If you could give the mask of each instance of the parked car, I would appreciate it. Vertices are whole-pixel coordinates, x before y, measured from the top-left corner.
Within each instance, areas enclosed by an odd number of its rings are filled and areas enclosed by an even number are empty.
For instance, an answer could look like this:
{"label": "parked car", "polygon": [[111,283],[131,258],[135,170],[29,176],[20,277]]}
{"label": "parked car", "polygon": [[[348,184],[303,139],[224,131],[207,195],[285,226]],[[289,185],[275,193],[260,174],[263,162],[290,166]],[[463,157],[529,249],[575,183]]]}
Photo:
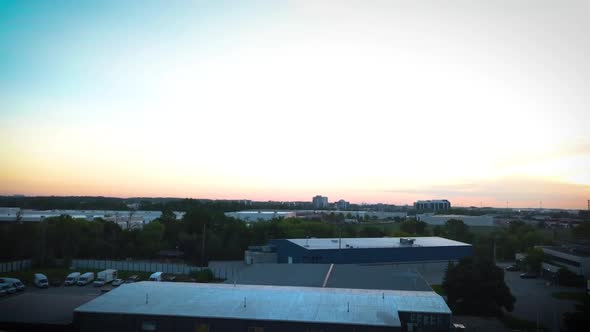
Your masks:
{"label": "parked car", "polygon": [[43,274],[39,273],[35,273],[34,276],[34,282],[33,280],[34,285],[40,288],[47,288],[49,287],[49,283],[47,277]]}
{"label": "parked car", "polygon": [[125,282],[126,283],[132,283],[140,281],[140,280],[139,276],[135,275],[131,275],[133,276],[129,276]]}
{"label": "parked car", "polygon": [[532,279],[537,278],[537,275],[533,273],[528,272],[520,274],[520,278],[525,279]]}
{"label": "parked car", "polygon": [[112,286],[116,287],[119,286],[124,283],[124,280],[119,278],[112,281]]}
{"label": "parked car", "polygon": [[80,276],[80,272],[73,272],[68,275],[65,280],[64,285],[67,286],[75,285],[77,283]]}
{"label": "parked car", "polygon": [[176,277],[174,276],[168,276],[164,278],[164,281],[170,282],[174,282],[176,281]]}
{"label": "parked car", "polygon": [[19,279],[13,278],[7,278],[3,277],[1,278],[0,279],[0,284],[5,283],[6,283],[13,286],[17,291],[24,291],[26,287],[25,286]]}
{"label": "parked car", "polygon": [[11,284],[5,283],[1,283],[3,284],[0,284],[0,290],[1,288],[4,292],[3,296],[4,295],[17,293],[15,292],[17,291],[16,288]]}
{"label": "parked car", "polygon": [[511,265],[507,267],[506,266],[506,271],[519,271],[519,267],[515,264],[513,264]]}

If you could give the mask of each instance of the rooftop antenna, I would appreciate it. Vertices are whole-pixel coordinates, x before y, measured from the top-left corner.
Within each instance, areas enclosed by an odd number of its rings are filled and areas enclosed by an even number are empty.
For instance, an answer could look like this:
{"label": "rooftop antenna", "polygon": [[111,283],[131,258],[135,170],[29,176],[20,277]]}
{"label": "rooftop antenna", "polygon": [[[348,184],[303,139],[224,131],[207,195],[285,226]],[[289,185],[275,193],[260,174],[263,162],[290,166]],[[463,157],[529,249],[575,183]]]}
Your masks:
{"label": "rooftop antenna", "polygon": [[246,297],[244,297],[243,307],[246,308]]}
{"label": "rooftop antenna", "polygon": [[382,299],[384,299],[384,291],[382,294]]}
{"label": "rooftop antenna", "polygon": [[350,310],[349,302],[347,302],[347,312],[351,311]]}
{"label": "rooftop antenna", "polygon": [[146,297],[145,304],[148,304],[149,297],[147,292],[146,294]]}
{"label": "rooftop antenna", "polygon": [[339,227],[339,249],[341,249],[342,237],[342,225],[340,222]]}

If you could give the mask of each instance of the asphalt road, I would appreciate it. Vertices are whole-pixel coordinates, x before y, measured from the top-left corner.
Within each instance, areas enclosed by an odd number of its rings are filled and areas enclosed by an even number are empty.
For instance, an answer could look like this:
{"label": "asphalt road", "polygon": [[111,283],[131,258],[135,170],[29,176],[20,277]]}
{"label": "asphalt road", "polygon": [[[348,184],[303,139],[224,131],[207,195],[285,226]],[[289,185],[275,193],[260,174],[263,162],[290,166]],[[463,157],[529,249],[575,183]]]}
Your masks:
{"label": "asphalt road", "polygon": [[73,317],[73,310],[79,306],[93,299],[101,294],[100,288],[96,288],[91,285],[81,287],[77,286],[63,287],[52,287],[45,289],[40,289],[33,287],[28,287],[25,291],[5,296],[0,297],[0,322],[40,324],[71,324]]}
{"label": "asphalt road", "polygon": [[[561,300],[553,298],[551,294],[555,292],[578,292],[583,290],[575,288],[552,285],[548,286],[543,278],[533,279],[521,279],[519,271],[511,272],[505,271],[505,281],[507,285],[516,299],[515,307],[512,315],[516,317],[534,322],[538,322],[551,331],[559,331],[562,324],[562,314],[566,312],[571,312],[575,311],[575,302],[568,300]],[[498,263],[500,267],[505,268],[510,263]]]}

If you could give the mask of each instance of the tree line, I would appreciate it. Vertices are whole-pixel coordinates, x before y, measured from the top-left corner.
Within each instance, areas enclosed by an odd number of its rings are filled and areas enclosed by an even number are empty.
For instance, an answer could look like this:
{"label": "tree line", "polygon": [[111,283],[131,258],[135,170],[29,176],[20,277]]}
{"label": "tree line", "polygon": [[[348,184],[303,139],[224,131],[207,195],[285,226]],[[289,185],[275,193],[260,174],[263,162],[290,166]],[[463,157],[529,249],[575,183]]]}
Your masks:
{"label": "tree line", "polygon": [[[225,210],[234,210],[236,202],[225,202],[189,200],[176,200],[162,205],[162,217],[138,229],[121,229],[117,224],[99,219],[92,222],[74,219],[68,216],[49,218],[40,223],[12,223],[0,225],[0,260],[31,258],[40,263],[48,263],[55,259],[72,258],[120,259],[129,258],[156,258],[160,250],[176,250],[184,252],[184,259],[191,263],[202,264],[210,260],[238,260],[243,258],[243,251],[250,245],[261,245],[274,238],[337,237],[429,236],[433,235],[473,244],[476,255],[492,258],[495,246],[497,259],[513,259],[516,252],[523,252],[535,245],[549,244],[534,226],[515,221],[507,229],[499,228],[491,233],[475,234],[461,220],[449,220],[445,225],[432,227],[417,219],[408,219],[393,223],[395,227],[361,224],[345,224],[339,217],[330,222],[321,222],[292,218],[247,224],[224,215]],[[173,212],[182,207],[187,212],[182,219],[177,221]]]}

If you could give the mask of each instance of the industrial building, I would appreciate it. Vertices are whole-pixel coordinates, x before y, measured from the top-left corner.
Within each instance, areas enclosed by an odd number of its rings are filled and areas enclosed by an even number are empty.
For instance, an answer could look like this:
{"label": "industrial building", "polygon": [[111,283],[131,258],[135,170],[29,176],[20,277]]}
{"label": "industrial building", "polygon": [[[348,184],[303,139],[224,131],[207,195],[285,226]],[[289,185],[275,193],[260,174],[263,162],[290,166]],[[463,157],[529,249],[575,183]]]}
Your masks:
{"label": "industrial building", "polygon": [[224,282],[228,284],[262,285],[275,286],[287,286],[358,289],[389,290],[420,291],[434,291],[419,273],[415,271],[410,271],[391,264],[379,265],[333,264],[254,264],[243,268],[239,273]]}
{"label": "industrial building", "polygon": [[571,243],[566,245],[558,246],[539,246],[538,248],[542,249],[545,255],[544,259],[543,268],[544,272],[556,273],[561,267],[565,268],[579,276],[583,276],[585,279],[590,280],[590,244]]}
{"label": "industrial building", "polygon": [[343,211],[347,210],[350,204],[349,202],[342,199],[340,199],[340,200],[336,202],[336,208],[339,210]]}
{"label": "industrial building", "polygon": [[451,324],[451,311],[441,297],[433,292],[377,290],[275,286],[212,284],[151,282],[140,282],[121,286],[75,309],[74,314],[74,325],[82,332],[107,331],[131,331],[266,332],[316,331],[331,332],[353,331],[358,332],[413,331],[449,331]]}
{"label": "industrial building", "polygon": [[438,215],[431,213],[426,213],[424,214],[417,214],[416,216],[417,220],[423,221],[430,225],[444,225],[448,220],[452,219],[459,220],[463,221],[466,225],[471,226],[496,226],[496,224],[493,216],[488,215],[478,216],[456,215]]}
{"label": "industrial building", "polygon": [[416,237],[411,239],[391,237],[381,238],[319,238],[297,239],[275,239],[269,241],[270,248],[276,253],[277,263],[363,264],[370,263],[399,263],[457,261],[464,257],[472,255],[473,250],[472,245],[439,237]]}
{"label": "industrial building", "polygon": [[436,211],[445,210],[449,210],[451,207],[451,203],[447,200],[419,200],[414,203],[414,206],[416,210]]}
{"label": "industrial building", "polygon": [[[91,221],[99,218],[108,221],[114,222],[125,228],[129,224],[136,224],[139,226],[149,223],[161,217],[161,211],[146,211],[140,210],[134,211],[98,210],[37,210],[14,208],[0,208],[0,222],[40,222],[48,218],[54,217],[58,217],[62,215],[68,215],[75,219],[81,219]],[[183,218],[185,212],[174,212],[178,221]]]}
{"label": "industrial building", "polygon": [[316,209],[325,209],[329,207],[328,197],[318,195],[314,197],[313,196],[312,201],[313,207]]}
{"label": "industrial building", "polygon": [[224,216],[230,217],[250,223],[254,222],[263,221],[269,221],[275,219],[292,218],[296,216],[296,213],[292,211],[239,211],[237,212],[226,212]]}

